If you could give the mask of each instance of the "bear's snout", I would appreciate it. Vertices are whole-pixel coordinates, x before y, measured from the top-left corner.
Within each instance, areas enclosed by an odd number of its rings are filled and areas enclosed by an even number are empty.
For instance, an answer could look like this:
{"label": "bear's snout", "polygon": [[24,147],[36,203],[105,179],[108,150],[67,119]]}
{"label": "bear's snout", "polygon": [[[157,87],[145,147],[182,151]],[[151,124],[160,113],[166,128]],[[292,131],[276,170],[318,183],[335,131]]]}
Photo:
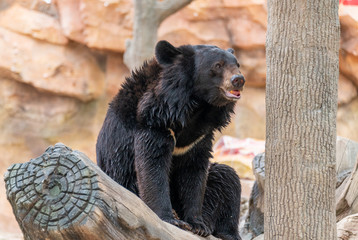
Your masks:
{"label": "bear's snout", "polygon": [[240,74],[241,75],[234,75],[232,76],[230,82],[231,80],[232,85],[236,88],[240,88],[244,86],[245,82],[245,80],[244,76]]}

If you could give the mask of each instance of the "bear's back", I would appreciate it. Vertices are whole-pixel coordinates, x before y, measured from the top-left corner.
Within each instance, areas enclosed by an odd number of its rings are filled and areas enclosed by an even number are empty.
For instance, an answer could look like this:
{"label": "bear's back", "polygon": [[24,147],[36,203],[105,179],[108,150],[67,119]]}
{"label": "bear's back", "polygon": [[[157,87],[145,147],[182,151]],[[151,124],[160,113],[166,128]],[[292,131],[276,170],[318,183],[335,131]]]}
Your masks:
{"label": "bear's back", "polygon": [[137,107],[138,103],[144,94],[149,90],[153,88],[157,85],[162,69],[154,58],[142,64],[144,65],[138,69],[133,71],[130,77],[127,77],[121,88],[110,104],[109,111],[113,112],[115,115],[125,122],[133,124],[136,120]]}

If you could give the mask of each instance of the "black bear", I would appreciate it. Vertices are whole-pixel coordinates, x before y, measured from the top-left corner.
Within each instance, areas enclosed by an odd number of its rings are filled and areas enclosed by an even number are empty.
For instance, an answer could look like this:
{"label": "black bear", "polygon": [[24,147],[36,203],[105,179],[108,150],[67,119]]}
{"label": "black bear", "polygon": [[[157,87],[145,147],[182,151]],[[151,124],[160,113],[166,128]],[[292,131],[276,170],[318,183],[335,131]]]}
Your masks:
{"label": "black bear", "polygon": [[[159,41],[156,46],[154,58],[144,63],[140,69],[132,72],[110,104],[103,126],[99,134],[96,147],[98,164],[103,171],[120,184],[139,196],[161,219],[182,228],[190,230],[202,236],[212,234],[223,239],[240,239],[238,232],[238,222],[240,209],[241,187],[239,178],[232,168],[226,165],[210,163],[214,131],[220,130],[228,124],[236,101],[240,98],[240,92],[243,88],[245,80],[239,69],[239,65],[231,49],[223,50],[215,46],[205,45],[186,45],[176,48],[166,41]],[[178,214],[174,216],[173,209]]]}

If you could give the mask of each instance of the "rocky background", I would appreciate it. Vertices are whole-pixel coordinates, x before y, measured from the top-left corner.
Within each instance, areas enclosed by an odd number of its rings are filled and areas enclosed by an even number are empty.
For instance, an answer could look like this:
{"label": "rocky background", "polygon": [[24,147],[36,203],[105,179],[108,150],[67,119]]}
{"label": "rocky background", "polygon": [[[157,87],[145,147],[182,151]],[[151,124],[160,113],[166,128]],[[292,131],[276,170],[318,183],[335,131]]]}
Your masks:
{"label": "rocky background", "polygon": [[[60,142],[85,153],[95,161],[95,142],[110,100],[118,90],[129,70],[123,63],[123,54],[125,50],[125,41],[132,36],[133,5],[131,0],[0,0],[0,176],[11,163],[27,161],[42,154],[48,146]],[[267,26],[266,0],[197,0],[163,22],[159,30],[159,39],[166,39],[175,45],[186,44],[213,44],[223,48],[234,48],[247,80],[247,86],[239,103],[233,123],[225,130],[224,134],[242,138],[265,139],[265,34]],[[358,141],[358,13],[341,5],[340,13],[341,27],[340,72],[339,85],[339,106],[337,120],[338,135]],[[0,239],[20,231],[5,197],[4,183],[0,180]]]}

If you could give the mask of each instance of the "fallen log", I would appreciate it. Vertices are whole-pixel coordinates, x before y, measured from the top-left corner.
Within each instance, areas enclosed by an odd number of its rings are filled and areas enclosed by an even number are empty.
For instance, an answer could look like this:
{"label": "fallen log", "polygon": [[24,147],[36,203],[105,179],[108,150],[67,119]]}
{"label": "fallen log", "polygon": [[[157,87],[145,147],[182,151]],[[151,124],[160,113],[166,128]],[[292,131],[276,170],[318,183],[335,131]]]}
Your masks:
{"label": "fallen log", "polygon": [[337,234],[338,240],[357,240],[358,238],[358,214],[354,214],[346,217],[337,223]]}
{"label": "fallen log", "polygon": [[79,151],[75,151],[59,143],[54,146],[49,147],[42,156],[25,163],[12,165],[5,174],[7,197],[11,204],[17,221],[26,239],[80,239],[90,240],[121,239],[161,239],[165,240],[174,239],[218,239],[212,236],[203,238],[190,232],[185,231],[163,221],[136,196],[115,182],[104,173],[87,157]]}

